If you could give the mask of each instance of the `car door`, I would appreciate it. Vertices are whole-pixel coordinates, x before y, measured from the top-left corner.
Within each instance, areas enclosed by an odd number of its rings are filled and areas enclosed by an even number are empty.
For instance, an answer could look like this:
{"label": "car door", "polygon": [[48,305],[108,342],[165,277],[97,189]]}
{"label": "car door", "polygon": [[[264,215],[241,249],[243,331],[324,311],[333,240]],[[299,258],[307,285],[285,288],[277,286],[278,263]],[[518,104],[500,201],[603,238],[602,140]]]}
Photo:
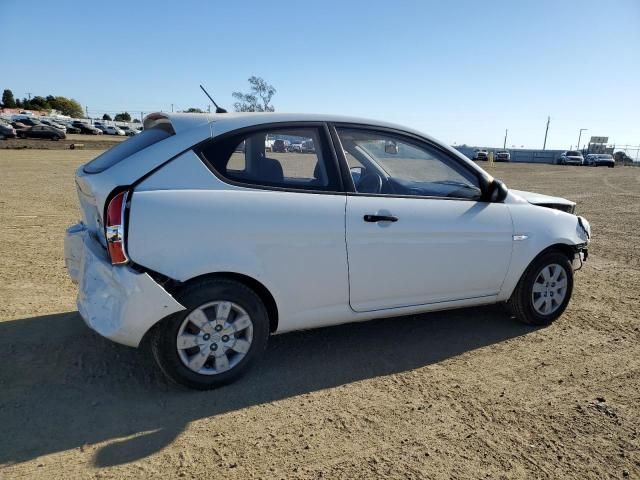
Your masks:
{"label": "car door", "polygon": [[44,135],[44,129],[41,125],[36,125],[31,128],[31,131],[30,136],[36,138],[42,138]]}
{"label": "car door", "polygon": [[452,154],[431,144],[398,134],[368,129],[337,127],[340,147],[355,175],[355,192],[347,196],[346,217],[346,239],[349,269],[350,305],[355,311],[362,312],[494,296],[499,292],[510,263],[513,233],[510,214],[505,204],[481,201],[480,181],[475,172]]}

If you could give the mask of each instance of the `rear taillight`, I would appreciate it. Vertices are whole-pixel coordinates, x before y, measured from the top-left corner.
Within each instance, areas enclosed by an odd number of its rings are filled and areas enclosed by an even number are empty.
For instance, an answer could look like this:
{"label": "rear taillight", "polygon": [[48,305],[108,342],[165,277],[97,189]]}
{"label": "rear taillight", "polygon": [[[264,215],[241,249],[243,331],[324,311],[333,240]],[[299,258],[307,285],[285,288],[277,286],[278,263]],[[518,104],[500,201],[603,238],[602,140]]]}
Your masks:
{"label": "rear taillight", "polygon": [[128,258],[125,251],[125,209],[128,196],[128,191],[123,191],[114,196],[110,201],[106,210],[105,229],[105,233],[109,255],[113,265],[128,263]]}

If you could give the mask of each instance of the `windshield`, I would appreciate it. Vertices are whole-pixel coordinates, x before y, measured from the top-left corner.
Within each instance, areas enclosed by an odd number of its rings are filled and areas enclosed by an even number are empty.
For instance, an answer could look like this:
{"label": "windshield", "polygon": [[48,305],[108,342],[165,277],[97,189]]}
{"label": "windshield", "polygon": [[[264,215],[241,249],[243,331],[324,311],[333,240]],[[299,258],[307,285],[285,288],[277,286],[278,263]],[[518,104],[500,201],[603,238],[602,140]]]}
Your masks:
{"label": "windshield", "polygon": [[576,151],[569,151],[565,154],[568,156],[581,156],[581,153]]}

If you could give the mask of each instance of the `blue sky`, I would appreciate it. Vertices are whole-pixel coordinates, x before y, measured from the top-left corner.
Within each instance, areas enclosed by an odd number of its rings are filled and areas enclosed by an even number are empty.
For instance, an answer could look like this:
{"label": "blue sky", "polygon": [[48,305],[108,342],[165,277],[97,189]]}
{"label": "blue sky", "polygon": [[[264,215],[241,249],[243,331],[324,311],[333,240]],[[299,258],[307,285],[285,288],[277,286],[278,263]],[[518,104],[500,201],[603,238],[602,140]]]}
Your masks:
{"label": "blue sky", "polygon": [[261,76],[278,89],[273,101],[277,111],[333,113],[382,119],[414,127],[452,144],[502,145],[505,127],[509,129],[508,146],[541,147],[547,115],[552,116],[547,148],[575,147],[580,127],[590,129],[584,134],[608,136],[617,144],[640,144],[640,0],[490,1],[374,1],[272,2],[165,0],[120,2],[0,0],[0,32],[4,43],[0,73],[0,89],[11,88],[16,96],[55,94],[74,97],[93,114],[125,110],[136,114],[145,111],[206,107],[208,102],[197,86],[202,82],[219,103],[231,109],[233,90],[246,90],[249,75]]}

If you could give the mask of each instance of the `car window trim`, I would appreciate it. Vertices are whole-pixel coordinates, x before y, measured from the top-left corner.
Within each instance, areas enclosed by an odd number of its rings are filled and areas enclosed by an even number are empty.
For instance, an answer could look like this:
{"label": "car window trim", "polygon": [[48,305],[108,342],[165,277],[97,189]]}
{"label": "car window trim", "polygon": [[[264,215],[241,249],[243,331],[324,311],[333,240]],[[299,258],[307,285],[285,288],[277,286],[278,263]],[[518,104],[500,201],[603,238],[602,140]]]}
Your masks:
{"label": "car window trim", "polygon": [[357,192],[348,166],[348,162],[344,153],[337,129],[341,128],[380,132],[386,134],[407,138],[410,144],[426,145],[429,148],[433,148],[453,161],[472,175],[478,179],[482,193],[488,188],[490,180],[478,170],[472,168],[463,161],[436,143],[418,135],[395,128],[382,126],[345,122],[330,122],[329,126],[333,133],[332,138],[337,145],[339,160],[344,168],[339,169],[343,176],[343,182],[353,188],[346,193],[350,196],[371,196],[378,197],[411,198],[470,201],[474,202],[491,203],[481,196],[479,199],[471,199],[463,197],[452,197],[430,196],[395,194],[380,194]]}
{"label": "car window trim", "polygon": [[[252,125],[231,130],[215,136],[204,141],[193,147],[193,151],[213,174],[224,183],[242,188],[300,193],[336,195],[345,195],[344,181],[339,166],[339,164],[327,122],[317,121],[287,121],[283,122],[274,122],[256,125]],[[323,134],[325,138],[321,138],[322,141],[326,142],[330,158],[325,161],[332,162],[335,169],[338,186],[336,190],[323,190],[308,188],[299,188],[242,182],[227,177],[218,172],[212,163],[208,161],[202,151],[206,146],[217,141],[223,141],[229,137],[241,135],[257,131],[268,130],[279,130],[289,128],[293,129],[308,128],[312,128],[317,129],[318,133]]]}

